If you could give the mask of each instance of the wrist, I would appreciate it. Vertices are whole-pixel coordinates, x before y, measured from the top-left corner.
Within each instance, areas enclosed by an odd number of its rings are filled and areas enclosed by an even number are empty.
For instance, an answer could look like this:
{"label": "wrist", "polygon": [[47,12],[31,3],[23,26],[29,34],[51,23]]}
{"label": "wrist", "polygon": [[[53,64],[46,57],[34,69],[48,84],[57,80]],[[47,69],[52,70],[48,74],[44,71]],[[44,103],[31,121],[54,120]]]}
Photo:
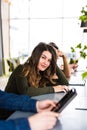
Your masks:
{"label": "wrist", "polygon": [[37,101],[36,106],[37,112],[41,111],[39,109],[39,105],[40,101]]}
{"label": "wrist", "polygon": [[61,58],[66,59],[66,56],[64,55],[61,56],[63,57]]}
{"label": "wrist", "polygon": [[54,90],[54,92],[58,92],[56,90],[56,86],[53,86]]}

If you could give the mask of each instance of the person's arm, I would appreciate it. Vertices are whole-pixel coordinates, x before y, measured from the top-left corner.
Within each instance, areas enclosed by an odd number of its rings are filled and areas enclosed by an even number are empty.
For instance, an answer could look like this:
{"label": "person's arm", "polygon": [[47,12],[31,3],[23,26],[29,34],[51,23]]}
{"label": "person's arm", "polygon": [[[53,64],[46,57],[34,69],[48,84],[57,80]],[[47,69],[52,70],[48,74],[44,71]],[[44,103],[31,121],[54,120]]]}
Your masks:
{"label": "person's arm", "polygon": [[[36,103],[36,100],[32,99],[31,99],[27,96],[23,95],[19,95],[8,93],[1,91],[0,92],[0,108],[5,108],[10,110],[15,109],[20,110],[25,110],[24,107],[27,107],[28,109],[28,110],[32,111],[33,109],[33,112],[37,110],[38,113],[33,116],[32,116],[27,119],[23,118],[19,119],[11,120],[0,121],[0,129],[3,130],[35,130],[44,128],[45,129],[49,128],[49,129],[53,128],[57,120],[58,114],[53,112],[50,112],[51,109],[56,106],[56,102],[55,102],[51,100],[37,101]],[[49,122],[50,120],[50,124],[49,126]],[[37,119],[37,124],[36,122]],[[28,108],[30,107],[30,109]],[[29,105],[26,105],[27,104]],[[22,106],[22,109],[21,108]]]}
{"label": "person's arm", "polygon": [[[19,94],[25,94],[29,96],[36,96],[50,93],[54,93],[55,91],[54,86],[52,83],[51,85],[49,84],[45,87],[37,88],[30,86],[29,85],[26,77],[20,76],[16,76],[18,75],[14,73],[17,73],[17,68],[12,74],[10,77],[7,85],[5,91]],[[68,82],[63,72],[58,68],[57,71],[57,75],[59,79],[58,78],[59,82],[58,85],[68,85]],[[59,92],[60,92],[60,88],[56,90],[58,91]]]}
{"label": "person's arm", "polygon": [[54,112],[50,111],[52,112],[46,111],[42,112],[39,112],[41,113],[35,114],[36,115],[30,117],[29,119],[31,130],[52,130],[56,123],[58,119],[59,115],[58,113]]}
{"label": "person's arm", "polygon": [[51,100],[45,100],[41,101],[33,99],[32,100],[29,96],[23,95],[19,95],[11,93],[8,93],[0,90],[0,108],[3,108],[11,110],[18,110],[27,111],[38,112],[42,111],[46,110],[44,111],[48,110],[46,111],[50,110],[49,111],[54,107],[56,106],[56,102]]}
{"label": "person's arm", "polygon": [[52,86],[50,87],[34,88],[36,87],[29,86],[26,78],[22,77],[17,77],[16,80],[17,85],[17,89],[20,94],[26,94],[30,96],[36,96],[45,94],[50,93],[54,93],[54,90]]}
{"label": "person's arm", "polygon": [[9,120],[4,121],[0,121],[0,130],[31,130],[28,120],[24,118],[19,119]]}
{"label": "person's arm", "polygon": [[20,94],[24,93],[30,96],[36,96],[45,94],[50,93],[59,92],[67,90],[66,91],[68,90],[68,87],[64,85],[68,85],[68,81],[61,70],[59,69],[61,73],[60,74],[58,70],[59,77],[58,75],[59,81],[58,85],[55,86],[52,84],[47,85],[46,87],[38,88],[28,86],[27,80],[24,78],[21,79],[20,77],[18,78],[17,79],[19,84],[16,86],[18,86],[17,89],[18,90]]}
{"label": "person's arm", "polygon": [[36,104],[37,100],[33,99],[32,100],[29,96],[23,95],[18,95],[10,93],[5,93],[7,92],[0,91],[0,108],[2,108],[10,110],[18,110],[27,111],[31,111],[36,112]]}
{"label": "person's arm", "polygon": [[56,70],[56,74],[58,77],[59,81],[59,85],[69,85],[68,81],[66,77],[60,68],[57,66]]}
{"label": "person's arm", "polygon": [[27,118],[22,118],[11,120],[0,121],[0,130],[40,130],[44,129],[45,130],[52,129],[55,125],[57,121],[57,119],[59,115],[58,113],[54,112],[50,111],[52,112],[48,111],[43,111],[45,112],[41,112],[29,117],[28,116],[28,120]]}
{"label": "person's arm", "polygon": [[45,130],[52,129],[55,125],[57,121],[57,119],[59,115],[59,114],[54,112],[44,111],[45,112],[41,112],[29,117],[27,118],[29,119],[25,118],[20,118],[11,120],[7,120],[3,121],[1,119],[0,124],[0,130],[40,130],[44,129]]}
{"label": "person's arm", "polygon": [[19,65],[13,72],[9,78],[8,82],[6,86],[5,91],[10,93],[13,92],[11,93],[23,94],[27,94],[29,96],[34,96],[41,95],[49,93],[53,93],[54,91],[55,90],[51,87],[47,88],[49,87],[40,88],[36,88],[31,86],[30,87],[26,78],[22,76],[18,76],[18,75],[22,70],[22,65]]}
{"label": "person's arm", "polygon": [[63,71],[66,77],[69,78],[70,78],[71,75],[70,68],[69,64],[65,55],[62,56],[63,59],[64,67]]}
{"label": "person's arm", "polygon": [[67,58],[63,52],[59,50],[57,52],[58,57],[62,57],[63,61],[63,71],[66,77],[66,78],[70,78],[71,74],[69,64],[67,60]]}

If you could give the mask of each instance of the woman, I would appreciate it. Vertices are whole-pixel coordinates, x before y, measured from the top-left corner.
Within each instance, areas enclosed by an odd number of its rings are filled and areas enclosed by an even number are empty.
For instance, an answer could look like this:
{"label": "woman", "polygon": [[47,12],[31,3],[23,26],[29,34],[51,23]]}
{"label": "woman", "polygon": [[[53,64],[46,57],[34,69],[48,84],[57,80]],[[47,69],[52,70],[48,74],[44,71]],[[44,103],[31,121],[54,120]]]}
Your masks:
{"label": "woman", "polygon": [[53,77],[56,72],[56,61],[57,59],[56,54],[52,46],[49,45],[45,43],[41,42],[35,47],[30,57],[23,65],[19,65],[13,72],[10,77],[6,87],[5,91],[14,93],[19,94],[26,94],[30,96],[34,96],[44,94],[56,92],[60,92],[63,91],[68,90],[68,87],[64,85],[63,85],[62,81],[61,83],[59,78],[56,84],[56,80],[53,79]]}

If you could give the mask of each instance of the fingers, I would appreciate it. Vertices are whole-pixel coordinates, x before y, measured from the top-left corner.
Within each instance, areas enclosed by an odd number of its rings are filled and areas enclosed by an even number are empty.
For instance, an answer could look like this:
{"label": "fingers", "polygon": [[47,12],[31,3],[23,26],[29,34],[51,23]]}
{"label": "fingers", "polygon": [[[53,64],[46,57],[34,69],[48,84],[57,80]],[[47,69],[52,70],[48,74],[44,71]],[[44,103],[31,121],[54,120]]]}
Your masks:
{"label": "fingers", "polygon": [[68,86],[64,85],[60,85],[52,87],[54,88],[55,92],[66,92],[70,90]]}
{"label": "fingers", "polygon": [[37,111],[38,112],[45,110],[43,111],[49,111],[54,107],[56,106],[56,102],[51,100],[44,100],[42,101],[37,101],[36,105]]}
{"label": "fingers", "polygon": [[46,130],[50,130],[53,129],[54,125],[55,126],[58,119],[54,117],[49,118],[51,119],[47,119],[49,120],[47,124]]}
{"label": "fingers", "polygon": [[55,112],[49,112],[51,111],[47,112],[42,112],[42,114],[47,116],[52,117],[58,118],[60,114]]}
{"label": "fingers", "polygon": [[58,102],[54,101],[48,99],[48,100],[45,101],[45,104],[44,111],[48,111],[52,110],[52,108],[56,107],[56,103]]}
{"label": "fingers", "polygon": [[68,92],[70,90],[69,87],[64,85],[63,87],[62,85],[62,87],[64,91],[64,92]]}
{"label": "fingers", "polygon": [[[55,125],[58,119],[59,115],[58,113],[52,112],[48,111],[50,112],[41,112],[32,116],[28,118],[28,120],[30,124],[31,129],[34,130],[47,130],[52,129]],[[37,124],[36,122],[37,120]]]}
{"label": "fingers", "polygon": [[[57,121],[59,116],[60,116],[60,114],[55,112],[47,112],[46,114],[45,112],[46,119],[48,117],[47,121],[48,119],[47,129],[52,129],[55,125]],[[43,112],[43,114],[44,114],[44,113]]]}
{"label": "fingers", "polygon": [[53,108],[54,107],[56,106],[56,102],[48,99],[47,101],[46,99],[46,102],[49,107],[50,104]]}

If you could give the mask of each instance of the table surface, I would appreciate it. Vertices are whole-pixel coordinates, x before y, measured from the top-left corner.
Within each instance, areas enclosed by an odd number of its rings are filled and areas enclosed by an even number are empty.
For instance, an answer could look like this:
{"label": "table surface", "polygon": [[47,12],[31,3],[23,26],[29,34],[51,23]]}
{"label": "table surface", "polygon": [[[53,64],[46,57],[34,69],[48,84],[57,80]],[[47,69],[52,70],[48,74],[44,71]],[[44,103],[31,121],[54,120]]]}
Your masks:
{"label": "table surface", "polygon": [[[87,89],[87,84],[86,82],[85,86],[68,86],[71,88],[76,88],[78,95],[74,98],[72,102],[70,102],[66,108],[62,111],[60,117],[59,116],[56,126],[52,129],[55,130],[87,130]],[[48,99],[50,99],[58,101],[64,96],[64,93],[54,93],[50,94],[47,94],[34,97],[33,98],[41,100]],[[29,112],[25,112],[17,111],[13,113],[8,119],[9,121],[9,119],[13,119],[21,117],[27,117],[33,115],[34,113]],[[82,110],[76,110],[79,108],[81,108]],[[86,110],[83,110],[84,109],[86,109]]]}

